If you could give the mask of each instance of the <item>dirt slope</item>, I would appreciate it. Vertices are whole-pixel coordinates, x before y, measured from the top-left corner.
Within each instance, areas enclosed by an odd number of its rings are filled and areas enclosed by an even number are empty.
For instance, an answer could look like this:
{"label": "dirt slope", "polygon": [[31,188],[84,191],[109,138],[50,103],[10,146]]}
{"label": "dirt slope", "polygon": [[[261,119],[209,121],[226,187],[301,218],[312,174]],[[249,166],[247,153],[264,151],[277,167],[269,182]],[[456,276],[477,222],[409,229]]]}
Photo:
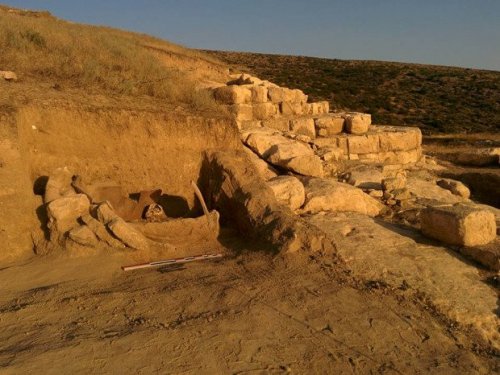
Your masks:
{"label": "dirt slope", "polygon": [[[37,258],[28,263],[0,270],[0,283],[7,286],[0,300],[0,338],[3,344],[0,353],[0,374],[31,373],[43,369],[46,374],[97,372],[101,374],[130,373],[194,374],[199,373],[238,374],[330,373],[445,374],[488,374],[498,370],[498,362],[485,353],[460,331],[431,313],[422,303],[407,296],[404,290],[392,291],[356,283],[339,266],[318,258],[305,262],[283,262],[253,249],[251,253],[213,263],[193,264],[182,270],[163,269],[124,274],[118,267],[131,261],[123,257],[106,254],[92,258]],[[249,249],[233,236],[225,237],[225,242],[233,252],[237,248],[245,254]]]}

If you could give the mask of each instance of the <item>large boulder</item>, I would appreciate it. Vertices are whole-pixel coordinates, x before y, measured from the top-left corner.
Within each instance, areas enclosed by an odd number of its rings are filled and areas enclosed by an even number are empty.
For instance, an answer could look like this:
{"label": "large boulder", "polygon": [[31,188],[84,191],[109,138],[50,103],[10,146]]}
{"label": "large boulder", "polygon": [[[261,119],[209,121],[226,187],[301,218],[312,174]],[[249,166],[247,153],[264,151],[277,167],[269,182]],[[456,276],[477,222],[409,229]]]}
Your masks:
{"label": "large boulder", "polygon": [[295,101],[297,97],[297,93],[293,90],[287,88],[281,87],[268,87],[268,98],[271,102],[275,103],[288,102],[293,102]]}
{"label": "large boulder", "polygon": [[281,166],[284,162],[296,157],[301,156],[309,156],[314,155],[314,150],[306,144],[299,141],[291,140],[287,139],[287,142],[278,143],[270,147],[268,151],[267,159],[270,163]]}
{"label": "large boulder", "polygon": [[323,211],[350,212],[356,212],[371,216],[377,216],[383,208],[382,204],[361,190],[348,184],[338,182],[330,179],[312,178],[305,180],[304,184],[306,196],[305,202],[303,208],[305,212],[315,213]]}
{"label": "large boulder", "polygon": [[325,173],[324,171],[323,164],[319,156],[315,155],[301,155],[288,160],[276,165],[280,166],[295,173],[305,176],[318,177],[323,177]]}
{"label": "large boulder", "polygon": [[265,161],[255,154],[253,151],[246,147],[243,148],[248,157],[250,161],[256,169],[261,178],[268,180],[277,176],[277,171],[270,165]]}
{"label": "large boulder", "polygon": [[371,115],[362,113],[348,113],[345,118],[345,129],[347,133],[360,135],[364,134],[368,131],[371,124]]}
{"label": "large boulder", "polygon": [[90,202],[87,196],[83,194],[77,194],[60,198],[51,201],[47,206],[47,212],[49,220],[48,226],[51,231],[51,235],[56,234],[61,235],[78,226],[78,218],[89,213],[90,206]]}
{"label": "large boulder", "polygon": [[495,215],[491,212],[487,210],[469,205],[461,204],[452,205],[429,207],[423,210],[420,215],[421,223],[421,229],[424,235],[441,241],[447,244],[465,246],[475,246],[488,244],[496,238],[496,226]]}
{"label": "large boulder", "polygon": [[301,183],[299,179],[293,176],[278,176],[273,178],[268,181],[268,185],[273,191],[277,200],[282,203],[289,206],[293,211],[299,208],[303,205],[305,198],[305,192],[303,184]]}
{"label": "large boulder", "polygon": [[258,155],[263,158],[267,158],[271,151],[271,148],[275,147],[281,144],[290,143],[289,139],[279,134],[255,132],[249,135],[245,142],[248,147]]}
{"label": "large boulder", "polygon": [[350,154],[364,154],[379,153],[379,135],[375,134],[367,134],[365,135],[352,135],[347,138],[348,145],[348,149]]}
{"label": "large boulder", "polygon": [[253,86],[250,88],[251,94],[251,101],[254,103],[263,103],[267,102],[268,98],[267,99],[268,91],[267,87],[263,86]]}

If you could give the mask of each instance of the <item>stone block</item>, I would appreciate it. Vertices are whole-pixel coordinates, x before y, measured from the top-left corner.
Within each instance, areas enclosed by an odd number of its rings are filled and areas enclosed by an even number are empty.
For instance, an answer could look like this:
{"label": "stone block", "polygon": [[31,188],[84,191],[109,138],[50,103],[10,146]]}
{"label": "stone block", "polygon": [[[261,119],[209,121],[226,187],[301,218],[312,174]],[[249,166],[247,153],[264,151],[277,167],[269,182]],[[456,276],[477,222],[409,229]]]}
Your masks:
{"label": "stone block", "polygon": [[324,177],[324,170],[322,162],[320,158],[316,155],[301,155],[303,156],[298,156],[282,163],[280,166],[295,173],[306,176],[319,177]]}
{"label": "stone block", "polygon": [[278,174],[276,170],[270,165],[256,154],[250,149],[244,146],[244,150],[253,165],[256,169],[258,173],[264,180],[268,180],[277,176]]}
{"label": "stone block", "polygon": [[379,153],[379,136],[376,134],[367,134],[365,135],[354,135],[347,137],[348,146],[349,154],[353,153],[354,154],[364,154]]}
{"label": "stone block", "polygon": [[287,88],[281,87],[268,87],[268,97],[269,101],[270,101],[277,104],[283,102],[294,102],[295,100],[296,93],[292,90]]}
{"label": "stone block", "polygon": [[251,99],[252,103],[264,103],[268,101],[268,88],[264,86],[253,86],[250,88],[251,94]]}
{"label": "stone block", "polygon": [[306,197],[303,208],[305,212],[317,213],[323,211],[350,212],[358,212],[370,216],[375,216],[379,214],[383,208],[382,204],[361,190],[348,184],[342,183],[329,179],[312,178],[308,179],[304,182]]}
{"label": "stone block", "polygon": [[127,224],[124,220],[118,217],[116,218],[108,224],[108,227],[117,238],[121,241],[127,246],[133,249],[148,249],[149,245],[147,239],[138,231],[131,226]]}
{"label": "stone block", "polygon": [[360,135],[364,134],[368,131],[371,124],[371,115],[362,113],[348,113],[345,117],[345,130],[347,133]]}
{"label": "stone block", "polygon": [[289,160],[296,157],[301,156],[313,156],[314,152],[309,146],[301,142],[292,140],[287,140],[289,141],[278,144],[274,144],[269,150],[266,159],[271,163],[279,166],[283,166]]}
{"label": "stone block", "polygon": [[496,238],[496,228],[495,215],[490,211],[468,205],[460,204],[449,206],[430,207],[422,210],[420,217],[421,221],[421,229],[424,235],[452,245],[469,246],[476,246],[488,244]]}
{"label": "stone block", "polygon": [[68,235],[70,239],[80,245],[85,246],[92,247],[98,245],[98,240],[96,236],[90,228],[85,225],[79,226],[69,231]]}
{"label": "stone block", "polygon": [[315,119],[315,127],[317,136],[327,137],[341,133],[343,131],[345,119],[341,116],[337,114],[325,114]]}
{"label": "stone block", "polygon": [[254,120],[253,113],[253,106],[249,104],[235,104],[233,105],[229,105],[228,108],[230,113],[234,116],[237,121],[250,121]]}
{"label": "stone block", "polygon": [[250,148],[258,155],[262,158],[266,159],[271,151],[274,146],[273,153],[275,150],[276,146],[284,143],[288,143],[291,141],[289,139],[281,135],[277,134],[255,133],[249,135],[245,142],[246,145]]}
{"label": "stone block", "polygon": [[298,116],[302,115],[303,107],[301,103],[293,102],[282,102],[279,104],[280,112],[283,116]]}
{"label": "stone block", "polygon": [[380,150],[384,152],[391,151],[407,151],[415,149],[420,147],[419,138],[420,130],[415,128],[411,129],[398,131],[379,132],[380,146]]}
{"label": "stone block", "polygon": [[288,206],[293,210],[300,208],[303,204],[305,199],[305,191],[303,185],[298,178],[291,176],[278,176],[273,178],[268,181],[268,186],[272,189],[274,193],[276,198],[279,202]]}
{"label": "stone block", "polygon": [[44,198],[44,203],[49,203],[54,200],[65,196],[74,195],[75,192],[71,184],[73,175],[67,167],[55,169],[50,175],[47,182],[45,187]]}
{"label": "stone block", "polygon": [[268,103],[258,103],[253,105],[253,118],[257,120],[264,120],[273,118],[277,116],[279,112],[279,108],[277,104],[266,102]]}
{"label": "stone block", "polygon": [[228,86],[221,86],[213,89],[213,93],[215,100],[221,103],[230,105],[235,104],[240,104],[251,103],[252,93],[248,87],[243,87],[236,85],[232,85]]}
{"label": "stone block", "polygon": [[405,188],[407,184],[407,182],[406,178],[402,175],[397,175],[394,177],[389,177],[382,180],[382,188],[384,191],[391,192],[396,190]]}
{"label": "stone block", "polygon": [[263,126],[262,122],[258,120],[248,120],[246,121],[237,121],[238,128],[241,130],[245,130],[257,128]]}
{"label": "stone block", "polygon": [[448,190],[453,194],[461,197],[466,199],[470,198],[470,191],[467,186],[465,186],[462,182],[453,180],[451,179],[441,179],[436,182],[438,186],[442,187],[444,189]]}
{"label": "stone block", "polygon": [[47,206],[47,212],[49,219],[48,225],[51,231],[51,232],[56,231],[60,234],[64,234],[78,225],[77,219],[82,216],[89,213],[90,206],[90,202],[87,196],[83,194],[76,194],[69,196],[56,199],[50,202]]}
{"label": "stone block", "polygon": [[315,131],[315,127],[313,118],[304,117],[302,118],[298,118],[290,120],[290,129],[293,133],[305,135],[311,138],[315,138],[316,133]]}
{"label": "stone block", "polygon": [[292,90],[294,97],[293,103],[306,103],[308,99],[308,96],[298,89],[294,89]]}
{"label": "stone block", "polygon": [[261,124],[265,127],[278,130],[284,132],[286,132],[290,130],[290,120],[286,118],[276,118],[272,119],[263,120]]}

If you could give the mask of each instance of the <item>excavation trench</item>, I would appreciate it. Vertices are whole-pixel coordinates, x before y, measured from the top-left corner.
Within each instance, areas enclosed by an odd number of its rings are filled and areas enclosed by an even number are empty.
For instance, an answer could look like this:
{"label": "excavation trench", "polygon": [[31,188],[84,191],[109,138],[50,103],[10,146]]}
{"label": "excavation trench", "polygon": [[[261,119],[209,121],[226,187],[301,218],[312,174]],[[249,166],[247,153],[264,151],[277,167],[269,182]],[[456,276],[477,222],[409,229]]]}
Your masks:
{"label": "excavation trench", "polygon": [[[178,235],[180,241],[196,241],[191,231],[182,229],[204,214],[191,185],[192,180],[199,186],[210,210],[217,210],[220,214],[220,222],[225,226],[237,229],[243,236],[264,240],[276,250],[295,251],[305,248],[323,249],[326,245],[322,234],[293,215],[287,208],[277,204],[273,194],[258,176],[242,149],[237,130],[231,120],[224,118],[212,119],[176,114],[172,116],[161,112],[114,109],[68,107],[60,108],[47,105],[24,107],[4,121],[9,124],[2,146],[5,154],[2,172],[7,182],[0,199],[5,202],[1,236],[5,246],[0,259],[8,261],[30,256],[37,238],[47,238],[44,194],[49,175],[59,168],[65,168],[73,174],[79,176],[84,186],[99,187],[106,192],[103,197],[112,202],[113,207],[127,222],[141,219],[145,206],[140,205],[140,192],[146,191],[157,194],[151,203],[158,203],[170,220],[163,226]],[[159,223],[135,223],[136,227],[149,225],[146,231],[153,237],[158,237]],[[164,236],[165,242],[175,242],[173,237]]]}

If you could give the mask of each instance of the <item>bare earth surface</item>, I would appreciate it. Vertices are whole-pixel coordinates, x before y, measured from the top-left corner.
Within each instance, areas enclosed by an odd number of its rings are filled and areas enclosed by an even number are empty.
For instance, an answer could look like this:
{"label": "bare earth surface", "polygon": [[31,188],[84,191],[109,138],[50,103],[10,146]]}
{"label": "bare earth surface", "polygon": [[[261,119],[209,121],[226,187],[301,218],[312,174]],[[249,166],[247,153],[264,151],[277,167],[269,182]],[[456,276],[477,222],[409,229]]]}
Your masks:
{"label": "bare earth surface", "polygon": [[126,273],[119,266],[130,263],[126,256],[105,254],[75,258],[60,254],[36,258],[0,269],[0,343],[0,374],[20,374],[39,373],[50,374],[77,373],[194,374],[207,373],[230,374],[307,373],[400,374],[421,373],[445,374],[494,373],[498,368],[498,359],[478,344],[474,335],[449,323],[406,288],[386,288],[374,283],[355,281],[341,264],[335,264],[332,257],[285,260],[249,250],[237,239],[233,238],[225,242],[230,249],[238,249],[239,256],[229,256],[220,261],[187,265],[183,270],[148,270]]}

